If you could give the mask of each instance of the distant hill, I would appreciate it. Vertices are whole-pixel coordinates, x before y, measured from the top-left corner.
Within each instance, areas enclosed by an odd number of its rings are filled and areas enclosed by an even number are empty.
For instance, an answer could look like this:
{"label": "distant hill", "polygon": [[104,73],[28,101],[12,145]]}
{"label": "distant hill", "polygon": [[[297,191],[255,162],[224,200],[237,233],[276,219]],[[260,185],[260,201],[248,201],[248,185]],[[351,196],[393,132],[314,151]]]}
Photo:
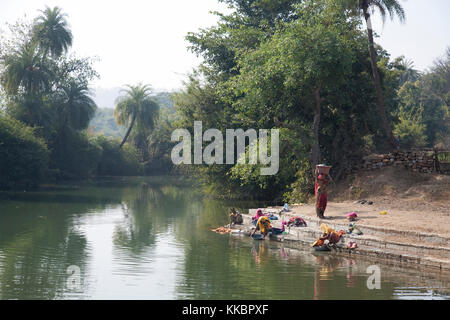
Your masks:
{"label": "distant hill", "polygon": [[[96,95],[94,99],[99,107],[94,117],[90,122],[89,129],[93,134],[102,134],[106,136],[121,138],[125,135],[126,128],[118,126],[115,121],[114,114],[114,101],[120,94],[120,88],[112,88],[110,89],[102,89],[96,92]],[[174,113],[175,111],[173,102],[170,97],[171,93],[167,92],[159,92],[153,97],[159,104],[162,109],[167,109],[169,113]]]}
{"label": "distant hill", "polygon": [[154,98],[159,104],[162,110],[164,108],[166,109],[171,113],[175,112],[175,109],[173,101],[171,98],[171,92],[158,92],[155,96]]}
{"label": "distant hill", "polygon": [[[99,108],[109,108],[114,109],[115,105],[115,101],[122,93],[122,88],[118,87],[111,88],[97,88],[93,89],[93,93],[92,95],[94,100]],[[173,109],[173,103],[170,97],[171,92],[163,91],[155,91],[155,100],[159,103],[161,107],[166,107],[169,109]]]}
{"label": "distant hill", "polygon": [[99,108],[108,108],[113,109],[115,106],[115,102],[116,98],[120,95],[120,91],[123,90],[119,87],[116,87],[112,88],[95,88],[92,95],[94,100]]}
{"label": "distant hill", "polygon": [[124,136],[126,128],[117,126],[114,116],[114,109],[110,108],[98,108],[94,117],[90,122],[89,129],[92,133],[97,134],[102,134],[106,136],[120,138]]}

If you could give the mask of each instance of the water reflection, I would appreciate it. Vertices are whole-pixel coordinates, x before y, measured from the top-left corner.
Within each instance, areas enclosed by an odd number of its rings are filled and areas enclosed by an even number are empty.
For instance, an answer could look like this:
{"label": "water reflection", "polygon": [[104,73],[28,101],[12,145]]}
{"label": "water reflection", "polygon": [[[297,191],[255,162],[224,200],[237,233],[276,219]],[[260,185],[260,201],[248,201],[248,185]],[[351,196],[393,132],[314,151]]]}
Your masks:
{"label": "water reflection", "polygon": [[261,241],[262,242],[255,242],[252,247],[251,249],[254,259],[256,265],[259,266],[264,263],[268,263],[270,256],[270,252],[268,248],[267,247],[266,243]]}
{"label": "water reflection", "polygon": [[[444,277],[417,277],[420,273],[382,266],[382,290],[368,290],[366,268],[370,263],[359,260],[312,252],[308,247],[295,249],[269,241],[256,241],[241,235],[219,235],[209,230],[227,223],[229,207],[236,207],[240,212],[261,204],[248,202],[228,203],[200,197],[189,187],[168,185],[163,178],[153,184],[151,179],[125,179],[100,181],[96,184],[48,190],[32,193],[8,194],[8,199],[0,200],[0,299],[309,299],[386,299],[422,296],[431,291],[431,297],[443,297],[448,280]],[[81,272],[81,287],[76,291],[67,287],[67,267],[77,265]]]}
{"label": "water reflection", "polygon": [[51,299],[57,299],[62,297],[67,277],[65,272],[69,265],[77,264],[82,267],[86,264],[88,257],[86,237],[73,226],[71,219],[67,219],[67,214],[77,214],[87,209],[76,206],[69,208],[55,202],[36,202],[12,201],[1,205],[0,226],[0,294],[1,299],[28,299],[32,298]]}

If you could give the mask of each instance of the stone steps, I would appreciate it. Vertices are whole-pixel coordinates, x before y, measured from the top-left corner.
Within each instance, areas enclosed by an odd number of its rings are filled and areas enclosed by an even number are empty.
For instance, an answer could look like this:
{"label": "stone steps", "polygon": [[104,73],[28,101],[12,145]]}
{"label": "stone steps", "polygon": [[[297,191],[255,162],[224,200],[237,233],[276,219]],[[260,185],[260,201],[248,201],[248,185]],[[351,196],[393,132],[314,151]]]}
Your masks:
{"label": "stone steps", "polygon": [[[409,231],[402,231],[357,224],[363,235],[359,235],[345,234],[342,238],[340,244],[345,246],[346,241],[356,241],[359,249],[350,251],[356,253],[374,257],[378,259],[393,259],[403,263],[417,264],[438,269],[450,270],[450,239],[440,236],[422,233],[418,233]],[[308,227],[292,227],[287,230],[288,234],[272,237],[270,239],[288,243],[292,245],[309,245],[322,235],[319,227],[321,223],[325,223],[330,227],[337,231],[341,229],[345,231],[348,229],[348,223],[339,223],[332,220],[320,220],[317,218],[307,217],[303,217],[308,224]],[[244,228],[249,229],[254,226],[251,223],[251,217],[255,214],[254,210],[250,210],[248,215],[244,215]],[[273,227],[281,227],[281,220],[272,221]],[[285,221],[294,215],[283,214]],[[402,239],[415,239],[417,240],[413,243]]]}
{"label": "stone steps", "polygon": [[[410,231],[409,230],[401,231],[393,229],[383,228],[372,226],[357,222],[355,222],[358,227],[363,233],[365,235],[370,235],[386,240],[386,238],[391,238],[390,242],[408,245],[412,243],[416,246],[424,245],[426,246],[443,247],[450,248],[450,238],[434,234]],[[307,223],[309,227],[313,227],[319,231],[319,226],[323,223],[336,230],[347,230],[349,225],[348,220],[344,223],[340,223],[333,220],[320,220],[320,219],[307,216],[302,216]],[[296,215],[284,212],[283,217],[286,220]],[[251,208],[249,215],[254,215]],[[392,238],[396,238],[393,242]]]}

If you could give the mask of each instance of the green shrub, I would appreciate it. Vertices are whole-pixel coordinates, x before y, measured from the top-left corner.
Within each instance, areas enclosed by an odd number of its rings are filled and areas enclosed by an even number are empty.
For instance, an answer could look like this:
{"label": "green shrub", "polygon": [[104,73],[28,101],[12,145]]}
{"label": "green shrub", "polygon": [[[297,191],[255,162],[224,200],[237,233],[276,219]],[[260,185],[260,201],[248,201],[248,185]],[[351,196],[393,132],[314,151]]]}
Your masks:
{"label": "green shrub", "polygon": [[395,125],[394,131],[394,135],[398,138],[402,147],[407,148],[418,147],[422,147],[427,144],[426,133],[426,126],[418,121],[401,117],[399,123]]}
{"label": "green shrub", "polygon": [[309,198],[314,192],[314,178],[312,172],[311,165],[307,159],[303,159],[300,166],[300,169],[296,172],[295,177],[296,178],[295,182],[291,184],[287,192],[283,196],[284,202],[293,203],[302,203],[307,202]]}
{"label": "green shrub", "polygon": [[46,145],[43,139],[36,136],[33,128],[27,126],[19,121],[0,114],[0,189],[6,189],[16,187],[34,187],[44,179],[48,166],[49,153]]}
{"label": "green shrub", "polygon": [[[237,190],[243,194],[254,195],[253,198],[264,199],[271,199],[275,201],[280,202],[287,198],[285,191],[290,189],[291,184],[298,178],[295,175],[297,171],[309,166],[308,161],[298,156],[301,152],[303,145],[294,132],[282,128],[279,132],[280,145],[279,156],[279,171],[274,175],[261,175],[260,168],[269,166],[258,164],[254,165],[246,164],[235,164],[229,171],[228,176],[231,182],[235,185]],[[247,146],[245,156],[249,160],[249,151]],[[267,147],[271,151],[271,140],[268,140]]]}
{"label": "green shrub", "polygon": [[444,153],[440,153],[438,156],[438,160],[443,163],[450,163],[450,152],[446,152]]}
{"label": "green shrub", "polygon": [[102,150],[87,134],[78,132],[73,130],[67,130],[64,134],[64,143],[56,144],[52,147],[51,162],[51,170],[59,173],[53,178],[60,179],[76,179],[89,177],[96,174],[97,170],[97,165],[101,158]]}
{"label": "green shrub", "polygon": [[108,138],[102,135],[98,136],[92,137],[92,141],[101,149],[101,156],[98,162],[97,171],[98,176],[99,175],[128,176],[139,175],[143,173],[143,167],[139,160],[138,152],[135,147],[127,143],[121,148],[119,148],[120,142],[119,140]]}

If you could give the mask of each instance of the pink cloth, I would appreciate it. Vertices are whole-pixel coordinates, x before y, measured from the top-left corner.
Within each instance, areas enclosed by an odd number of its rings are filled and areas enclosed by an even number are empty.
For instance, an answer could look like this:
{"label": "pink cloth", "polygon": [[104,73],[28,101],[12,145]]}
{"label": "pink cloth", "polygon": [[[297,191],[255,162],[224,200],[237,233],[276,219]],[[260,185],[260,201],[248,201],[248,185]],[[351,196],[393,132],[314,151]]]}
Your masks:
{"label": "pink cloth", "polygon": [[357,218],[358,217],[356,213],[357,212],[351,212],[346,215],[347,219],[352,220]]}
{"label": "pink cloth", "polygon": [[257,220],[261,217],[264,216],[264,215],[261,209],[258,209],[255,216],[251,219],[256,220]]}

